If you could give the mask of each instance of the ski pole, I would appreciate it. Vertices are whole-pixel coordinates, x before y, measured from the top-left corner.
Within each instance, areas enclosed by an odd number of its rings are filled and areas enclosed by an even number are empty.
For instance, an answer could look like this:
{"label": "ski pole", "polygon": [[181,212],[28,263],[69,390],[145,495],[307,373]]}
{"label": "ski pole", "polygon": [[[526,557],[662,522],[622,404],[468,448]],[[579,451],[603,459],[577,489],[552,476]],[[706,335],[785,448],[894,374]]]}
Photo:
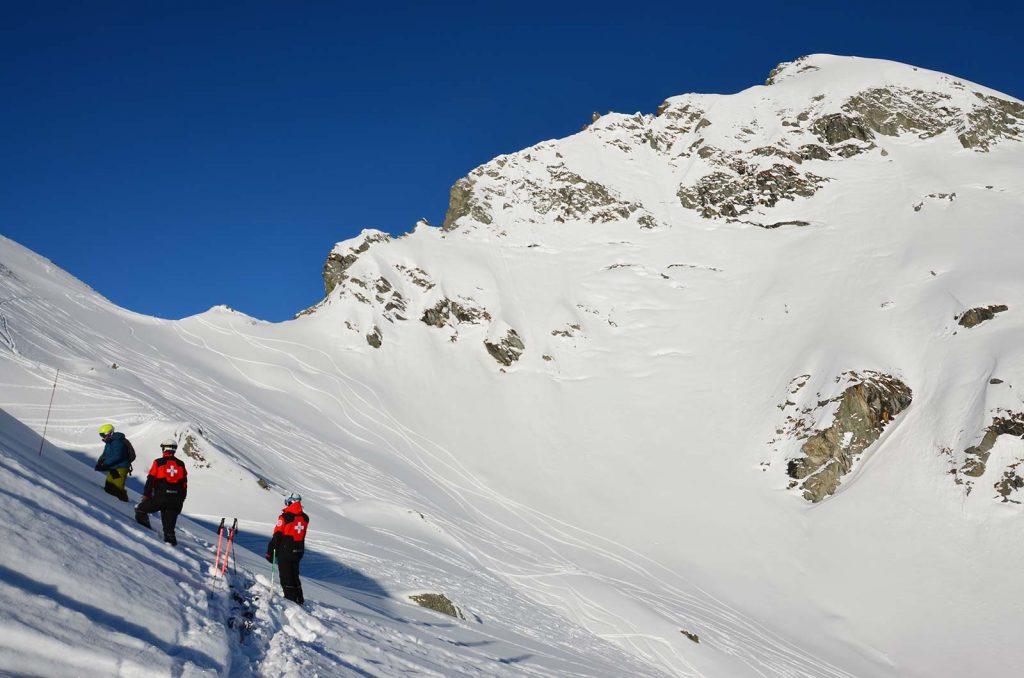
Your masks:
{"label": "ski pole", "polygon": [[51,394],[51,398],[49,404],[43,430],[39,451],[39,455],[41,456],[45,440],[50,414],[55,393],[55,389],[57,384],[57,380],[59,376],[59,368],[57,368]]}
{"label": "ski pole", "polygon": [[226,573],[227,564],[231,553],[234,535],[237,528],[237,518],[235,518],[233,524],[230,529],[221,570],[221,574],[223,577]]}
{"label": "ski pole", "polygon": [[274,580],[274,575],[276,567],[276,548],[273,554],[271,577],[270,580],[270,588],[269,588],[271,596],[273,596],[274,590],[273,584]]}
{"label": "ski pole", "polygon": [[[233,550],[232,553],[232,557],[231,562],[232,564],[233,574],[237,574],[236,559],[233,555]],[[237,528],[237,518],[235,518],[233,528],[233,533]]]}
{"label": "ski pole", "polygon": [[219,530],[218,545],[216,554],[215,565],[215,572],[219,569],[221,548],[224,528],[225,518],[222,518],[220,523]]}

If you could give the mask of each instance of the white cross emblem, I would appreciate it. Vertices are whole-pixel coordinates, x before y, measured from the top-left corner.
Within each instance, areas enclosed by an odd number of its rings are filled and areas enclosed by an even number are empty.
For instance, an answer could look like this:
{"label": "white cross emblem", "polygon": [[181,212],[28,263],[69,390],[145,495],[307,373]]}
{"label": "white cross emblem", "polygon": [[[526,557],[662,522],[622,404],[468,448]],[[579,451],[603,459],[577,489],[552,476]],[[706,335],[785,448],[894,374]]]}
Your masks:
{"label": "white cross emblem", "polygon": [[303,523],[297,523],[294,529],[301,537],[301,535],[305,527]]}
{"label": "white cross emblem", "polygon": [[177,467],[172,465],[166,472],[173,479],[179,471],[178,471]]}

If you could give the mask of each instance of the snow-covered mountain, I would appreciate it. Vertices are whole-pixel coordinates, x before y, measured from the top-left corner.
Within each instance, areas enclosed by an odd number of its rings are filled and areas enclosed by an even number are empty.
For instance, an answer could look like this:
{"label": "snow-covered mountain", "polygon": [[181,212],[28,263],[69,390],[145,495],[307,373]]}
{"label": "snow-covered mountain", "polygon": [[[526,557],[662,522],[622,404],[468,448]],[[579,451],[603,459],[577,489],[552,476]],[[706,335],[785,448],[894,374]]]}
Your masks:
{"label": "snow-covered mountain", "polygon": [[[4,383],[0,503],[9,519],[4,535],[0,670],[41,675],[191,673],[330,675],[482,675],[921,676],[1000,675],[1023,660],[1019,526],[1024,483],[1024,367],[1021,254],[1024,243],[1024,103],[979,85],[894,62],[815,55],[778,66],[765,84],[735,94],[670,97],[654,115],[602,114],[578,134],[494,159],[455,183],[444,225],[421,224],[401,238],[373,230],[333,247],[323,271],[328,296],[287,323],[269,324],[222,307],[176,322],[123,310],[11,240],[0,240],[0,382]],[[95,427],[108,419],[129,434],[145,461],[168,434],[189,442],[191,489],[178,552],[152,541],[99,488]],[[262,548],[285,491],[300,488],[311,519],[305,612],[268,598]],[[244,533],[233,589],[204,571],[217,518],[238,515]],[[455,618],[420,609],[416,594],[444,595]],[[56,368],[60,371],[48,425],[47,406]]]}

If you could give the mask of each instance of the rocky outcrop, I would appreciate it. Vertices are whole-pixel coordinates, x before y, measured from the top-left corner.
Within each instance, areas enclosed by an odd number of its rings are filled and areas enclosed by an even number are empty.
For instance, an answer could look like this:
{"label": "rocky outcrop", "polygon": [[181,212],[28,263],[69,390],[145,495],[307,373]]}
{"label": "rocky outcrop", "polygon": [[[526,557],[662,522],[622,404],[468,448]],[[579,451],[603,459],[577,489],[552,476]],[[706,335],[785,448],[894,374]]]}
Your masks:
{"label": "rocky outcrop", "polygon": [[978,307],[967,310],[956,319],[959,325],[966,328],[972,328],[986,321],[994,318],[996,314],[1007,311],[1009,307],[1001,304],[984,307]]}
{"label": "rocky outcrop", "polygon": [[371,347],[378,348],[382,347],[383,336],[379,327],[374,324],[373,330],[366,335],[367,342]]}
{"label": "rocky outcrop", "polygon": [[849,140],[870,141],[874,136],[861,118],[851,117],[837,113],[820,117],[811,127],[812,131],[824,142],[831,145],[837,145]]}
{"label": "rocky outcrop", "polygon": [[1011,498],[1024,487],[1024,478],[1018,472],[1019,467],[1024,464],[1023,460],[1010,465],[1005,469],[1002,477],[994,486],[1002,502],[1021,504],[1021,500]]}
{"label": "rocky outcrop", "polygon": [[346,250],[340,250],[337,246],[329,254],[323,268],[323,278],[326,294],[330,295],[333,290],[346,279],[346,272],[358,259],[359,255],[367,251],[372,244],[379,242],[387,242],[391,239],[388,234],[377,231],[364,231],[363,239],[359,244]]}
{"label": "rocky outcrop", "polygon": [[782,200],[792,200],[813,195],[828,179],[810,173],[802,174],[791,165],[779,163],[760,171],[748,166],[741,166],[737,173],[720,171],[701,177],[694,186],[682,187],[676,193],[683,207],[699,211],[704,218],[724,217],[737,218],[752,210],[755,206],[772,207]]}
{"label": "rocky outcrop", "polygon": [[806,63],[810,56],[802,56],[790,62],[785,62],[778,64],[775,68],[771,70],[768,77],[765,82],[765,86],[772,86],[786,77],[790,77],[799,73],[819,70],[819,67]]}
{"label": "rocky outcrop", "polygon": [[519,359],[525,349],[525,346],[518,334],[514,329],[509,329],[504,337],[496,343],[485,340],[484,345],[489,354],[500,364],[504,366],[510,366]]}
{"label": "rocky outcrop", "polygon": [[896,136],[906,133],[912,133],[923,139],[934,137],[948,131],[954,131],[963,147],[986,152],[994,142],[1003,139],[1020,139],[1024,133],[1024,104],[976,92],[977,103],[965,113],[953,103],[949,93],[897,87],[869,89],[848,99],[843,107],[844,111],[857,115],[866,127],[884,136]]}
{"label": "rocky outcrop", "polygon": [[981,477],[985,472],[991,451],[1000,435],[1008,435],[1024,437],[1024,413],[1001,410],[993,419],[979,444],[966,449],[964,453],[966,459],[958,471],[963,475],[974,478]]}
{"label": "rocky outcrop", "polygon": [[454,301],[444,297],[432,307],[425,310],[421,320],[425,324],[439,328],[458,323],[476,324],[491,320],[491,314],[484,308],[476,306],[469,300]]}
{"label": "rocky outcrop", "polygon": [[886,427],[912,403],[912,391],[908,386],[894,376],[869,371],[862,374],[852,372],[844,375],[850,384],[840,395],[818,403],[818,407],[836,407],[832,422],[828,428],[810,433],[801,447],[802,456],[788,461],[787,473],[793,480],[792,485],[800,488],[805,499],[811,502],[819,502],[836,492],[844,476],[851,471],[858,457],[880,437]]}
{"label": "rocky outcrop", "polygon": [[997,141],[1004,139],[1021,139],[1024,135],[1024,104],[978,93],[974,94],[985,104],[975,108],[967,116],[967,124],[959,131],[958,139],[963,147],[986,151]]}
{"label": "rocky outcrop", "polygon": [[467,619],[462,612],[448,597],[443,594],[435,593],[425,593],[408,596],[411,600],[422,607],[459,619],[464,620]]}
{"label": "rocky outcrop", "polygon": [[413,284],[426,290],[432,289],[435,285],[430,275],[420,268],[416,267],[410,267],[400,264],[396,264],[395,268],[404,274]]}
{"label": "rocky outcrop", "polygon": [[594,223],[627,219],[641,207],[637,204],[621,200],[612,194],[607,187],[586,179],[562,166],[549,168],[550,184],[547,188],[539,184],[527,185],[536,199],[535,208],[541,215],[554,214],[554,221],[585,220]]}
{"label": "rocky outcrop", "polygon": [[201,431],[193,431],[190,427],[182,433],[175,432],[174,438],[181,440],[179,450],[182,455],[192,460],[192,467],[197,468],[207,468],[211,464],[203,453],[204,442]]}
{"label": "rocky outcrop", "polygon": [[487,211],[476,198],[474,194],[474,182],[472,178],[466,177],[457,181],[451,188],[449,198],[449,205],[441,227],[444,232],[454,229],[457,221],[464,216],[470,216],[481,223],[489,225],[492,221]]}
{"label": "rocky outcrop", "polygon": [[897,136],[904,133],[913,133],[922,138],[929,138],[942,133],[954,123],[949,104],[951,99],[948,94],[896,87],[868,89],[848,99],[842,110],[855,115],[871,130],[885,136]]}

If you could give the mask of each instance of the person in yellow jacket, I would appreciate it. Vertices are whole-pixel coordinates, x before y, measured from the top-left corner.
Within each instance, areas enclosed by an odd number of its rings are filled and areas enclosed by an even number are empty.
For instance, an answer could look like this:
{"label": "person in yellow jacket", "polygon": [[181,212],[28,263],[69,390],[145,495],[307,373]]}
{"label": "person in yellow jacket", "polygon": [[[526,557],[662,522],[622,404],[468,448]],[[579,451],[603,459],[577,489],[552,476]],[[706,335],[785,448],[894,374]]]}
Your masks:
{"label": "person in yellow jacket", "polygon": [[135,452],[129,440],[121,433],[115,431],[114,426],[108,423],[99,427],[99,435],[104,444],[104,449],[96,463],[94,470],[107,473],[103,490],[125,502],[129,501],[125,486],[126,479],[131,470],[131,465],[135,458]]}

